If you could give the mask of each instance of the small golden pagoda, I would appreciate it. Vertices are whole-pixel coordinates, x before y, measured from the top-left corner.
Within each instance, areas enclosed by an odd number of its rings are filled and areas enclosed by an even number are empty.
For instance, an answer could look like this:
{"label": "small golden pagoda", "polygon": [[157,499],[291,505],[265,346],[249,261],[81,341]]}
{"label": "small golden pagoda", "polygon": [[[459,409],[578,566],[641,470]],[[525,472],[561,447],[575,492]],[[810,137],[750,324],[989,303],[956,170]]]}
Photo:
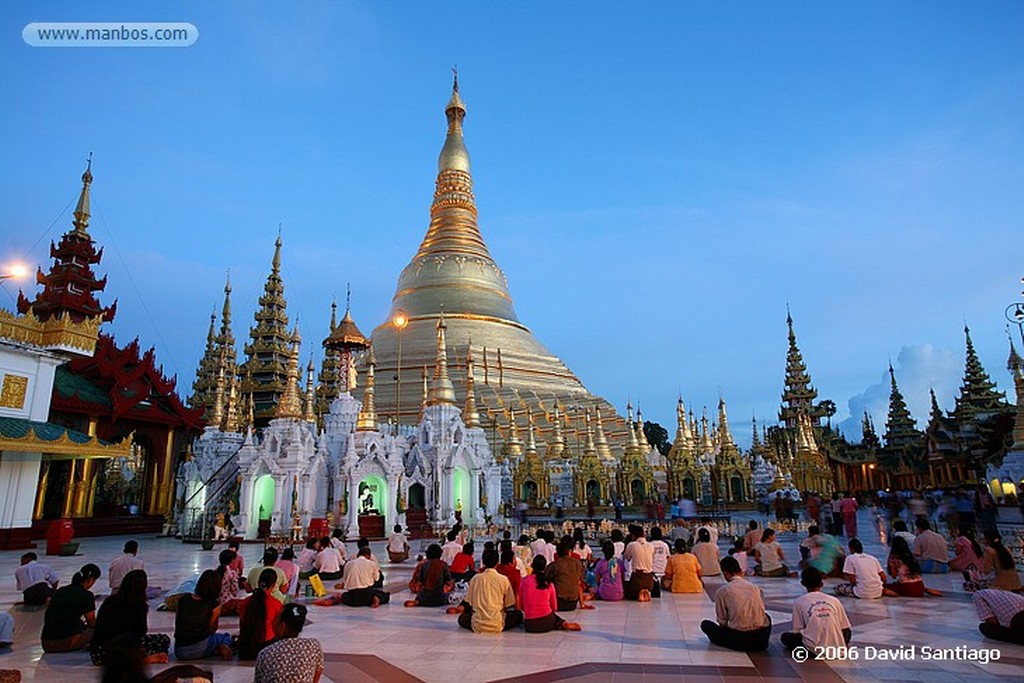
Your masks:
{"label": "small golden pagoda", "polygon": [[577,462],[573,474],[574,496],[578,504],[585,504],[588,500],[596,503],[611,500],[609,473],[607,466],[600,461],[595,443],[590,414],[588,411],[585,416],[586,428],[586,442],[581,456]]}
{"label": "small golden pagoda", "polygon": [[629,505],[636,505],[643,504],[647,498],[656,495],[656,489],[654,473],[638,440],[633,422],[632,404],[627,404],[627,411],[629,426],[627,437],[627,442],[622,459],[619,463],[616,474],[618,495]]}
{"label": "small golden pagoda", "polygon": [[675,499],[684,496],[693,499],[699,496],[702,472],[696,457],[695,439],[688,423],[686,409],[681,396],[677,404],[677,428],[675,438],[668,454],[668,475],[669,497]]}
{"label": "small golden pagoda", "polygon": [[527,425],[528,433],[526,446],[522,457],[517,464],[513,474],[514,497],[533,505],[549,499],[550,495],[550,479],[547,467],[537,454],[537,448],[534,421],[532,410],[527,409]]}

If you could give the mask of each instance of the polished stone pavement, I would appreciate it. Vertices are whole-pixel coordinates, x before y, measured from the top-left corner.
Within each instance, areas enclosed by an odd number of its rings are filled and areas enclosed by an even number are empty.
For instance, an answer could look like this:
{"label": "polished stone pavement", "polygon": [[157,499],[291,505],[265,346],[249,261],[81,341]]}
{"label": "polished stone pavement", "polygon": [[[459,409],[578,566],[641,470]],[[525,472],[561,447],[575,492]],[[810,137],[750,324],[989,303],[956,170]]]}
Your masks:
{"label": "polished stone pavement", "polygon": [[[784,681],[852,681],[856,682],[924,680],[934,683],[993,680],[1024,680],[1024,647],[985,641],[977,630],[977,619],[969,597],[959,589],[959,575],[927,576],[927,584],[946,593],[942,598],[888,599],[867,602],[843,599],[855,630],[852,645],[885,649],[901,645],[989,648],[1000,650],[999,662],[865,661],[796,663],[783,652],[777,635],[790,626],[792,599],[804,592],[797,579],[750,579],[762,587],[775,628],[769,653],[748,655],[711,646],[698,628],[700,620],[715,617],[711,597],[722,579],[708,578],[706,595],[666,595],[649,603],[599,603],[596,610],[572,614],[585,629],[579,633],[526,634],[520,630],[499,635],[476,635],[463,631],[439,608],[403,608],[412,560],[404,565],[384,565],[393,602],[376,610],[311,606],[305,636],[319,638],[325,651],[325,681],[532,681],[701,681],[744,680]],[[16,619],[16,642],[9,650],[0,650],[0,668],[21,670],[25,681],[86,681],[100,678],[86,653],[43,654],[37,640],[43,614],[11,606],[20,598],[12,578],[21,552],[0,552],[0,605],[7,605]],[[187,574],[216,566],[216,554],[171,539],[139,538],[151,585],[171,587]],[[100,596],[106,591],[106,567],[128,537],[83,539],[78,556],[41,558],[57,570],[65,584],[74,570],[89,561],[100,565],[105,573],[95,589]],[[217,682],[252,681],[252,665],[208,660],[203,666],[214,670]],[[859,530],[869,552],[884,560],[885,552],[869,511],[863,511]],[[149,619],[151,632],[173,633],[173,614],[154,610]],[[780,535],[788,560],[795,565],[799,535]],[[247,568],[257,562],[263,546],[251,544],[242,546]],[[221,629],[237,633],[237,617],[221,619]],[[375,545],[375,556],[387,558],[380,543]]]}

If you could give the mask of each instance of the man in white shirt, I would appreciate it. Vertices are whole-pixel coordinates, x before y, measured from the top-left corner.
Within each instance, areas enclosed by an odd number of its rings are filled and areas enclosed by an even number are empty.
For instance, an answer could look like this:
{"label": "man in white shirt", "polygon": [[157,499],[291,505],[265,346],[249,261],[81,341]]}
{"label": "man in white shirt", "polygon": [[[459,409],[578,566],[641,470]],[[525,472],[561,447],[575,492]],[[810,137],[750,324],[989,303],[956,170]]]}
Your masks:
{"label": "man in white shirt", "polygon": [[850,622],[841,602],[835,597],[822,593],[823,577],[821,572],[813,567],[806,567],[801,574],[801,582],[808,592],[795,600],[793,607],[793,631],[781,634],[781,642],[788,651],[802,646],[810,650],[812,658],[816,647],[843,647],[849,644],[852,634]]}
{"label": "man in white shirt", "polygon": [[632,525],[628,528],[633,539],[626,547],[622,557],[629,562],[631,569],[630,579],[623,586],[623,595],[625,599],[643,602],[650,601],[654,578],[653,569],[654,550],[646,540],[643,528],[638,525]]}
{"label": "man in white shirt", "polygon": [[342,556],[336,547],[331,543],[330,539],[325,537],[320,543],[321,547],[314,562],[314,566],[320,576],[321,580],[336,580],[341,578],[341,570],[343,563]]}
{"label": "man in white shirt", "polygon": [[403,562],[408,559],[409,553],[409,547],[406,535],[402,531],[402,527],[399,523],[394,526],[394,532],[390,535],[387,546],[387,551],[390,562],[395,563]]}
{"label": "man in white shirt", "polygon": [[854,538],[849,541],[850,554],[846,558],[843,568],[843,572],[848,583],[835,586],[834,590],[837,595],[865,599],[876,599],[882,597],[885,574],[878,560],[872,556],[864,553],[862,544],[859,539]]}
{"label": "man in white shirt", "polygon": [[28,552],[21,556],[21,565],[15,571],[17,589],[23,593],[23,601],[25,605],[34,606],[44,605],[56,589],[58,584],[59,578],[52,568],[47,565],[38,562],[36,553]]}
{"label": "man in white shirt", "polygon": [[134,570],[139,569],[144,569],[144,562],[136,556],[138,551],[138,542],[134,540],[129,540],[124,544],[123,553],[113,560],[109,566],[108,575],[108,582],[112,594],[117,592],[125,575]]}
{"label": "man in white shirt", "polygon": [[374,585],[380,577],[380,568],[376,561],[372,559],[372,554],[369,546],[363,546],[359,550],[356,558],[345,564],[343,584],[345,591],[341,597],[342,604],[355,607],[362,606],[376,607],[389,601],[389,594],[383,590],[375,589]]}
{"label": "man in white shirt", "polygon": [[537,531],[537,539],[528,545],[530,550],[534,554],[534,558],[542,554],[550,565],[554,560],[555,553],[551,553],[548,548],[548,532],[544,529],[540,527]]}
{"label": "man in white shirt", "polygon": [[458,533],[454,528],[448,532],[446,537],[447,541],[442,548],[442,554],[441,558],[446,564],[450,566],[455,557],[462,549],[462,544],[458,542]]}

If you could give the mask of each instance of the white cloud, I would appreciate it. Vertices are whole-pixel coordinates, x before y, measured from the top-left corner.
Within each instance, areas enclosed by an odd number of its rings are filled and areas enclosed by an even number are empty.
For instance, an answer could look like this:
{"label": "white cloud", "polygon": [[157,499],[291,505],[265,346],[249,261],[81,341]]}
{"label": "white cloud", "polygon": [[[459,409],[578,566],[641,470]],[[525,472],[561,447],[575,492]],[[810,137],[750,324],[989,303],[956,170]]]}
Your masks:
{"label": "white cloud", "polygon": [[[962,378],[963,368],[962,353],[924,343],[902,347],[893,365],[899,387],[920,430],[924,427],[930,414],[930,402],[929,389],[934,389],[940,406],[945,410],[951,409]],[[865,410],[873,419],[880,438],[884,433],[890,393],[890,383],[887,370],[878,382],[870,385],[862,392],[848,399],[849,417],[839,423],[839,427],[849,440],[856,442],[861,440],[861,421]]]}

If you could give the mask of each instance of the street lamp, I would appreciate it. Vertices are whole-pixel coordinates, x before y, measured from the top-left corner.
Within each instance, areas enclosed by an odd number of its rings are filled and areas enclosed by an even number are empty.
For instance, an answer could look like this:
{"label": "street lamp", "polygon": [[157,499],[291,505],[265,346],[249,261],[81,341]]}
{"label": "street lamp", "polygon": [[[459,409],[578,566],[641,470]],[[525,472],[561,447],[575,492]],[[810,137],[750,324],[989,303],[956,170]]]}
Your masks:
{"label": "street lamp", "polygon": [[0,280],[11,279],[21,279],[27,276],[29,272],[28,267],[21,263],[14,263],[9,265],[6,273],[0,274]]}
{"label": "street lamp", "polygon": [[397,436],[399,431],[401,390],[400,392],[401,382],[402,335],[402,332],[409,322],[408,316],[401,310],[397,310],[391,321],[397,330],[397,357],[396,382],[395,434]]}

